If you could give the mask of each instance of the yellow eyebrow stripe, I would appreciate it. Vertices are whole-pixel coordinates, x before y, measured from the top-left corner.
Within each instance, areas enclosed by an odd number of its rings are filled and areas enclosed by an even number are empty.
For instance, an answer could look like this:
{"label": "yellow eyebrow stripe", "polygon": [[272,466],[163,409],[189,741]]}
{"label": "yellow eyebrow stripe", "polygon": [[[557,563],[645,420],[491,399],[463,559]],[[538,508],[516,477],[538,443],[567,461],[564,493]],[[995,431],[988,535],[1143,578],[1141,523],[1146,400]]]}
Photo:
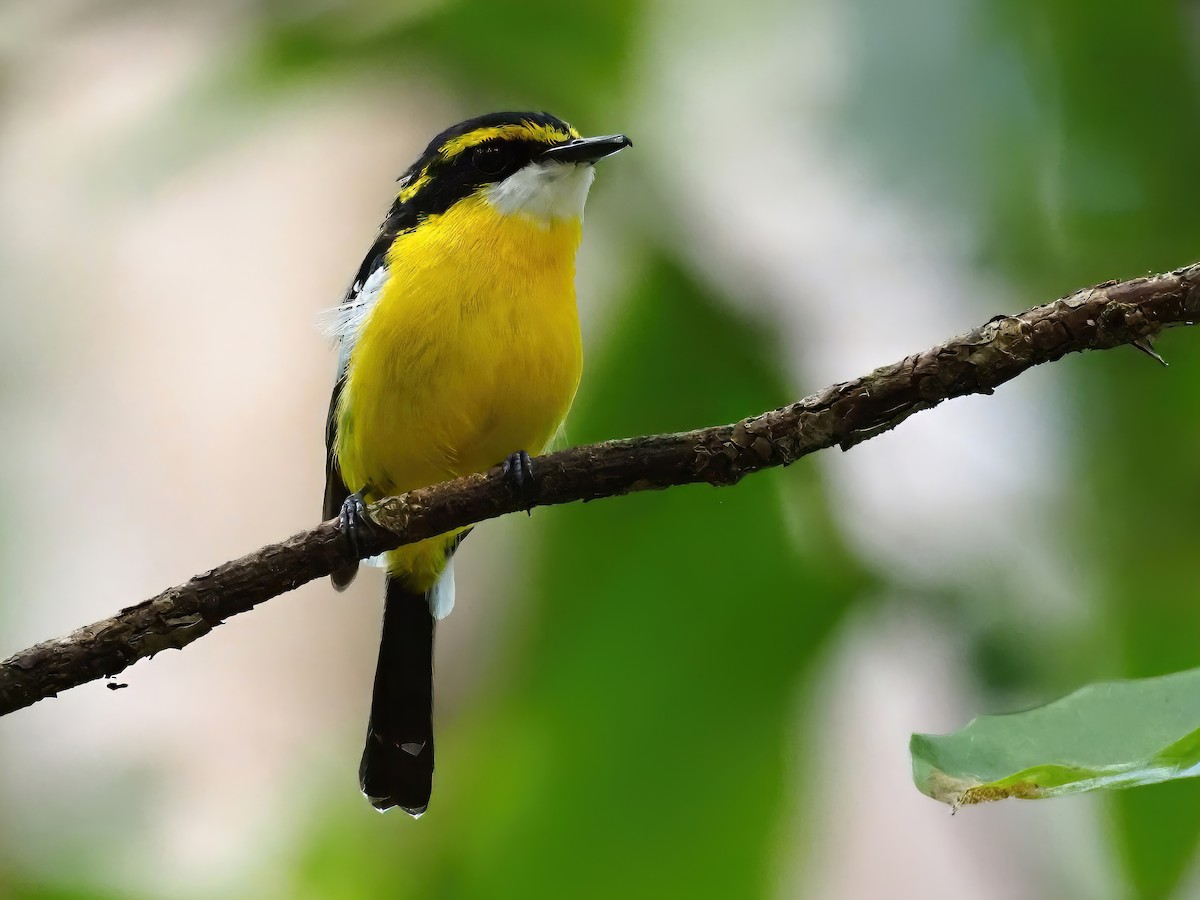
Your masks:
{"label": "yellow eyebrow stripe", "polygon": [[[567,131],[525,120],[525,122],[480,128],[447,141],[437,152],[443,161],[448,160],[471,148],[493,139],[522,139],[554,144],[580,138],[581,134],[570,125]],[[414,179],[398,193],[399,202],[408,202],[420,192],[432,179],[428,163]]]}
{"label": "yellow eyebrow stripe", "polygon": [[439,154],[446,160],[466,150],[492,139],[521,139],[539,141],[549,144],[559,143],[580,137],[580,133],[572,127],[567,131],[526,121],[522,123],[480,128],[447,141],[439,150]]}

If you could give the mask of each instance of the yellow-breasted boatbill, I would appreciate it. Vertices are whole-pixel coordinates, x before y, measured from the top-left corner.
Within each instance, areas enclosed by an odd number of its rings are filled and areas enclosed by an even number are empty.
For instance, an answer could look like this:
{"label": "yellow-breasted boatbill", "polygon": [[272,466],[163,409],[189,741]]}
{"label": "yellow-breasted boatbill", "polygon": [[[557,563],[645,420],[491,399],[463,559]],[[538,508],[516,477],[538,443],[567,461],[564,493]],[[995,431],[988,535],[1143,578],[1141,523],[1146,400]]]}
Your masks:
{"label": "yellow-breasted boatbill", "polygon": [[[529,490],[533,476],[529,455],[541,453],[560,427],[572,403],[581,376],[582,352],[574,286],[576,253],[595,162],[632,144],[623,134],[584,138],[566,122],[546,113],[504,111],[467,120],[439,134],[400,180],[400,191],[341,305],[329,317],[329,332],[338,344],[338,369],[327,421],[325,518],[338,517],[351,545],[370,501],[501,465],[515,490]],[[433,776],[432,661],[435,624],[455,603],[451,556],[469,528],[401,547],[385,555],[386,593],[381,642],[359,784],[379,811],[397,806],[416,817],[428,808]],[[343,590],[355,576],[357,564],[333,573],[334,586]]]}

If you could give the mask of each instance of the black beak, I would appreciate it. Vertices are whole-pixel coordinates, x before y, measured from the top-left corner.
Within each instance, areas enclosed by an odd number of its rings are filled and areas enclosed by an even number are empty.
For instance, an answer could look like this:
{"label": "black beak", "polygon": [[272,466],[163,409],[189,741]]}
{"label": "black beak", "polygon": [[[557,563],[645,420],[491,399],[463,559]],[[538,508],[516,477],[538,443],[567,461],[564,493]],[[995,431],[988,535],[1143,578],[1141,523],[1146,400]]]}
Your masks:
{"label": "black beak", "polygon": [[632,145],[632,141],[622,134],[577,139],[548,149],[539,155],[539,159],[556,161],[566,163],[593,163]]}

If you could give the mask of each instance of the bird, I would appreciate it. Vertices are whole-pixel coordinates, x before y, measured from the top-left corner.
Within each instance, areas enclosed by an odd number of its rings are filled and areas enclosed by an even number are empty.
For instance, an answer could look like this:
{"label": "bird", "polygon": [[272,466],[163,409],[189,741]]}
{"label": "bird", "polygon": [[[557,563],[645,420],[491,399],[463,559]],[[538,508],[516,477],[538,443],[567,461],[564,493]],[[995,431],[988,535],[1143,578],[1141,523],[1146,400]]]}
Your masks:
{"label": "bird", "polygon": [[[337,371],[326,422],[325,520],[335,518],[356,558],[362,530],[369,525],[368,505],[376,499],[500,466],[513,490],[529,493],[536,482],[530,457],[541,453],[560,429],[574,399],[582,371],[582,345],[575,294],[575,262],[594,163],[633,144],[623,133],[586,138],[565,121],[545,112],[497,112],[465,120],[439,133],[399,179],[399,191],[341,304],[323,317],[325,331],[338,347]],[[454,606],[453,554],[470,527],[403,546],[384,555],[385,603],[366,741],[359,771],[360,789],[379,812],[397,807],[417,818],[429,808],[434,769],[433,656],[435,626]],[[343,591],[357,574],[357,561],[332,573],[333,587]]]}

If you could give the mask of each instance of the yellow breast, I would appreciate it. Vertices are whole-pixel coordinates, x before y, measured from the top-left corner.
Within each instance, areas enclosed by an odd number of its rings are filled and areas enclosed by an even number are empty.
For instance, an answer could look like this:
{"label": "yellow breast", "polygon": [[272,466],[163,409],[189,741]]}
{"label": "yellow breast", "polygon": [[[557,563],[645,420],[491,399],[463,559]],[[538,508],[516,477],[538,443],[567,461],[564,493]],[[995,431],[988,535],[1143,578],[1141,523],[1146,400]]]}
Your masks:
{"label": "yellow breast", "polygon": [[[366,487],[372,497],[409,490],[494,466],[516,451],[541,452],[561,425],[571,405],[581,374],[582,353],[574,291],[574,261],[582,229],[578,218],[545,223],[514,215],[500,215],[483,198],[470,198],[397,238],[388,255],[390,277],[363,326],[351,356],[337,417],[336,451],[345,484],[353,491]],[[388,567],[409,572],[422,588],[434,581],[443,561],[445,540],[434,540],[398,550]]]}

